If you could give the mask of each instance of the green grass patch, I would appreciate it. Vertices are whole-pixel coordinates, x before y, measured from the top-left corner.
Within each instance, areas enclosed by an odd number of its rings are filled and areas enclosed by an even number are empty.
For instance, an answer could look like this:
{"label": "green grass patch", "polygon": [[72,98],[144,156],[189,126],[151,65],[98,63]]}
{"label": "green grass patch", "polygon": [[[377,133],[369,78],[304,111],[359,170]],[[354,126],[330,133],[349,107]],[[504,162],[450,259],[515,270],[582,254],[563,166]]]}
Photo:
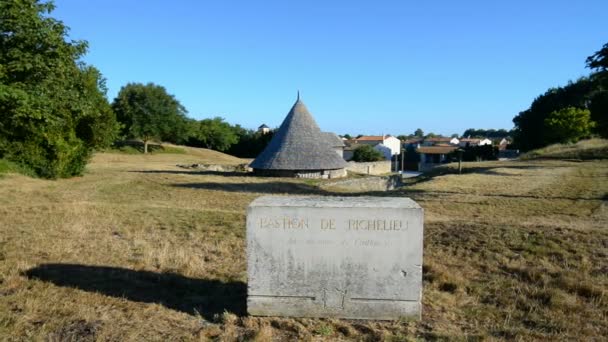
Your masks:
{"label": "green grass patch", "polygon": [[23,166],[14,162],[4,159],[0,159],[0,176],[4,174],[11,173],[17,173],[28,176],[33,177],[35,177],[35,173],[31,170],[26,167]]}
{"label": "green grass patch", "polygon": [[[111,149],[108,151],[110,152],[133,155],[143,154],[144,148],[143,143],[135,141],[130,141],[128,142],[122,142],[118,143]],[[178,147],[158,144],[154,144],[150,143],[148,146],[148,153],[153,154],[187,154],[186,149]]]}

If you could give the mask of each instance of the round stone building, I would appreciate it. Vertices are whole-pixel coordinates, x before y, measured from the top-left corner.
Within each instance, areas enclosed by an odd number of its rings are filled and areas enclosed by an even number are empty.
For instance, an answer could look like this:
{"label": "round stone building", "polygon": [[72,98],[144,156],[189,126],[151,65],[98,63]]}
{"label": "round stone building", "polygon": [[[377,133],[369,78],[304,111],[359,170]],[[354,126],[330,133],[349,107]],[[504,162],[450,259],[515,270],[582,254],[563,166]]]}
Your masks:
{"label": "round stone building", "polygon": [[256,175],[267,176],[309,178],[336,178],[346,176],[346,162],[336,151],[336,144],[329,139],[327,133],[322,132],[298,95],[297,100],[263,152],[250,164]]}

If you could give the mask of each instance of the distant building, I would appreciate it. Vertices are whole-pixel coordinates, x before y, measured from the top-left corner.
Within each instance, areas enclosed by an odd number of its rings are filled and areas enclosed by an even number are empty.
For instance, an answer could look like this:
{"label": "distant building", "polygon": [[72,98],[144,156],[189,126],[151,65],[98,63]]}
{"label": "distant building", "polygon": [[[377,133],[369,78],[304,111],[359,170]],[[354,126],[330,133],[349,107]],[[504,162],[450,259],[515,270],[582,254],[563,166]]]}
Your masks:
{"label": "distant building", "polygon": [[444,137],[434,137],[432,138],[427,138],[423,140],[422,145],[425,146],[432,146],[441,145],[448,146],[450,145],[455,146],[459,145],[459,141],[460,142],[458,138]]}
{"label": "distant building", "polygon": [[[365,144],[369,145],[374,146],[381,144],[389,149],[390,149],[390,156],[396,155],[400,153],[401,149],[401,141],[395,137],[388,135],[381,136],[362,136],[353,140],[355,144]],[[391,157],[386,158],[391,160]]]}
{"label": "distant building", "polygon": [[484,138],[461,138],[459,144],[460,147],[479,146],[488,145],[492,145],[492,141],[490,139]]}
{"label": "distant building", "polygon": [[423,172],[427,171],[439,165],[449,162],[448,155],[453,152],[459,147],[455,146],[421,146],[416,150],[420,155],[420,160],[419,164],[418,171]]}
{"label": "distant building", "polygon": [[505,150],[507,149],[509,144],[511,144],[511,143],[508,139],[504,138],[498,143],[498,146],[499,150]]}
{"label": "distant building", "polygon": [[403,148],[413,147],[416,148],[420,147],[423,141],[424,140],[420,138],[418,139],[409,139],[402,142]]}
{"label": "distant building", "polygon": [[378,151],[381,152],[386,160],[390,160],[392,157],[392,150],[388,147],[381,143],[376,145],[373,148]]}
{"label": "distant building", "polygon": [[336,152],[335,143],[330,143],[328,134],[321,131],[310,113],[299,97],[267,146],[250,165],[256,174],[263,176],[295,177],[302,178],[334,178],[346,176],[346,163]]}
{"label": "distant building", "polygon": [[345,147],[343,148],[343,152],[342,156],[344,160],[349,161],[351,160],[354,154],[354,150],[359,146],[356,144],[351,140],[349,141],[345,141]]}
{"label": "distant building", "polygon": [[262,134],[266,134],[270,132],[270,128],[265,124],[262,124],[262,125],[258,127],[258,132]]}

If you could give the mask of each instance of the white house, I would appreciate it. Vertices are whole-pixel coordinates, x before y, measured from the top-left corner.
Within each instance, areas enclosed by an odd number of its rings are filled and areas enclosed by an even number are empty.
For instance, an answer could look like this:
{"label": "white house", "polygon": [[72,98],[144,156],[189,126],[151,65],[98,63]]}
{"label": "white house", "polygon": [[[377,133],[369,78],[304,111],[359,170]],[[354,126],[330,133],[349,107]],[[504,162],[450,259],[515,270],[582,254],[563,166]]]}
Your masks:
{"label": "white house", "polygon": [[446,145],[450,145],[454,146],[459,145],[460,142],[458,138],[444,137],[436,137],[432,138],[426,138],[422,143],[423,146],[427,146]]}
{"label": "white house", "polygon": [[484,138],[461,138],[459,144],[460,147],[475,146],[492,145],[492,141],[490,139]]}
{"label": "white house", "polygon": [[382,144],[378,144],[373,147],[373,148],[383,154],[385,159],[390,160],[392,156],[392,152],[390,148]]}
{"label": "white house", "polygon": [[266,134],[270,132],[270,127],[269,127],[265,124],[263,124],[258,127],[258,132],[262,134]]}
{"label": "white house", "polygon": [[390,149],[390,156],[396,155],[400,153],[401,147],[401,141],[395,137],[388,135],[382,136],[362,136],[353,140],[355,144],[366,144],[374,146],[381,144],[389,149]]}

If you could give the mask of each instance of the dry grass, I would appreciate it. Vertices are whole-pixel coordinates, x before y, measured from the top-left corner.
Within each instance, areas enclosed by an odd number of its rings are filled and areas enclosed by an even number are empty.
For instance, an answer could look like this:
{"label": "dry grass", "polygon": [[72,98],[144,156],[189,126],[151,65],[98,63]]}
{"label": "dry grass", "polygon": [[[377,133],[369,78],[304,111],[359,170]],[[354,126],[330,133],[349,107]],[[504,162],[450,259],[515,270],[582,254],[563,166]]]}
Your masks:
{"label": "dry grass", "polygon": [[582,160],[599,159],[608,159],[608,140],[595,138],[595,139],[582,140],[573,144],[555,144],[539,149],[528,152],[522,155],[521,159],[527,160],[538,159],[578,159]]}
{"label": "dry grass", "polygon": [[426,209],[425,227],[423,321],[374,322],[327,319],[256,318],[246,316],[245,207],[256,197],[265,194],[333,194],[317,187],[315,182],[291,179],[267,179],[182,170],[173,165],[180,163],[241,163],[240,159],[196,148],[186,154],[128,155],[107,153],[96,155],[84,177],[54,181],[40,180],[9,173],[0,179],[0,340],[256,340],[378,340],[401,341],[421,339],[554,339],[587,340],[608,336],[608,275],[608,161],[575,162],[549,161],[466,163],[465,175],[439,175],[399,190],[375,195],[410,196]]}

